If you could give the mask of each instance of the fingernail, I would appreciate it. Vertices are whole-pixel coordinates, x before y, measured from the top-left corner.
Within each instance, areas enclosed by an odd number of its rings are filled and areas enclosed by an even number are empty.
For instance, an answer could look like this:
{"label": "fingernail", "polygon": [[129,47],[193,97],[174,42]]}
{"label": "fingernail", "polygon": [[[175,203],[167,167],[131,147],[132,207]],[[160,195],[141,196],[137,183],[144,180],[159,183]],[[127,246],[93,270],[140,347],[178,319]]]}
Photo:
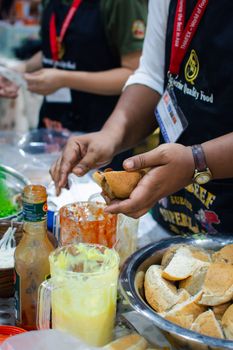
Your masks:
{"label": "fingernail", "polygon": [[125,168],[131,169],[134,168],[134,164],[133,160],[125,160],[127,161],[123,161],[125,162],[123,163]]}
{"label": "fingernail", "polygon": [[78,167],[77,167],[75,171],[76,175],[78,175],[78,176],[83,174],[83,169]]}
{"label": "fingernail", "polygon": [[110,208],[106,207],[104,210],[104,213],[109,214],[113,213],[112,212],[111,206]]}

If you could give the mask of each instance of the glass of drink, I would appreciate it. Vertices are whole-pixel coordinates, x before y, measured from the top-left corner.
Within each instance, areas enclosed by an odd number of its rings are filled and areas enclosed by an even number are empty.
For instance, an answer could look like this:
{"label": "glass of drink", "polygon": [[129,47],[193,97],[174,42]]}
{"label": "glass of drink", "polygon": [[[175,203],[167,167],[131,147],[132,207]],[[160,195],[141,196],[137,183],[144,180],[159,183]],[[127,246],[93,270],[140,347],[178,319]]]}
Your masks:
{"label": "glass of drink", "polygon": [[111,341],[115,319],[116,309],[117,285],[119,266],[119,255],[114,249],[110,249],[104,246],[83,243],[69,245],[56,249],[50,256],[51,279],[42,283],[39,290],[38,311],[38,320],[37,324],[39,329],[48,329],[50,325],[50,312],[52,306],[52,328],[64,331],[85,341],[90,345],[97,346],[102,346]]}

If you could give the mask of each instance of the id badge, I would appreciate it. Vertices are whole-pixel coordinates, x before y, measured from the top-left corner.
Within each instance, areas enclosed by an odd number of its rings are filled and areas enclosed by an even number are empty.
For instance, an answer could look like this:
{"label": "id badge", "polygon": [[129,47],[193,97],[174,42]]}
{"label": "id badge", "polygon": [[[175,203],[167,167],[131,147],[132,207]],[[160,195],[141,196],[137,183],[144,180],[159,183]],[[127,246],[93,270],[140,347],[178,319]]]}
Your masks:
{"label": "id badge", "polygon": [[71,96],[71,92],[69,88],[62,88],[58,90],[51,94],[46,96],[45,98],[47,102],[52,103],[71,103],[72,99]]}
{"label": "id badge", "polygon": [[179,106],[178,106],[176,98],[174,93],[172,89],[167,88],[164,93],[159,102],[155,110],[155,115],[164,139],[166,143],[175,143],[187,127],[188,126],[188,122]]}

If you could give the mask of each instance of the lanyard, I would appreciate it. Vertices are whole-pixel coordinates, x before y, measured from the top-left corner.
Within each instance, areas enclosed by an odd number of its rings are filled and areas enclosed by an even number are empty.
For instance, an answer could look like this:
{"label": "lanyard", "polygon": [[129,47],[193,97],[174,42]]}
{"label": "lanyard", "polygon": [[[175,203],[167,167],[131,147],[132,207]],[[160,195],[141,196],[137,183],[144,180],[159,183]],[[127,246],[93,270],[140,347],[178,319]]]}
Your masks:
{"label": "lanyard", "polygon": [[172,41],[171,57],[169,69],[169,74],[179,75],[180,67],[184,57],[197,30],[200,21],[203,16],[205,11],[208,4],[208,0],[198,0],[196,5],[184,29],[184,25],[186,9],[186,0],[178,0],[177,5],[174,26]]}
{"label": "lanyard", "polygon": [[50,21],[49,30],[50,28],[50,45],[53,61],[57,61],[63,57],[64,53],[64,47],[62,46],[63,40],[73,18],[76,12],[81,4],[82,0],[73,0],[73,2],[64,21],[62,25],[61,31],[59,36],[57,35],[56,26],[56,17],[54,12],[52,15]]}

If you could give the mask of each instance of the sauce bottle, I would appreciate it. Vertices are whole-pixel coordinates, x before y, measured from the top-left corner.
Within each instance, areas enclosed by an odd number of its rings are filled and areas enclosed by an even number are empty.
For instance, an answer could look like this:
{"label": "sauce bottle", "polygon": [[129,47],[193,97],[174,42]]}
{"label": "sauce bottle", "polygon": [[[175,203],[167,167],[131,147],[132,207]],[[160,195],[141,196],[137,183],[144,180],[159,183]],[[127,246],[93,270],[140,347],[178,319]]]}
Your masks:
{"label": "sauce bottle", "polygon": [[45,187],[38,185],[29,185],[24,188],[23,195],[23,213],[24,219],[23,232],[23,236],[15,251],[15,288],[16,310],[16,321],[17,325],[28,330],[36,329],[37,299],[38,289],[40,285],[50,274],[49,259],[48,261],[49,254],[55,249],[49,240],[47,234],[47,196]]}

